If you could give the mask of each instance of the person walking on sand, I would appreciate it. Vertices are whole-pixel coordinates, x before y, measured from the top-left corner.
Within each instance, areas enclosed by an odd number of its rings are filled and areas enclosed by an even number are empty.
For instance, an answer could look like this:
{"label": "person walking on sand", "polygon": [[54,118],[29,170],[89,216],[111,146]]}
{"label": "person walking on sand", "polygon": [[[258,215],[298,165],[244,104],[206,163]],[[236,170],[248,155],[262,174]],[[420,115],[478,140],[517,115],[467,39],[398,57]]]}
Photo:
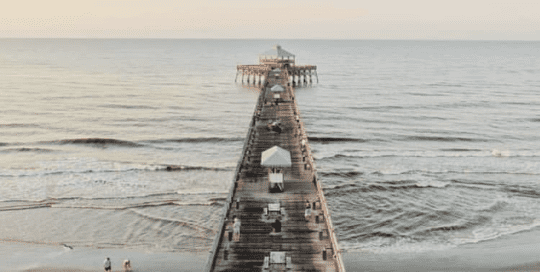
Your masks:
{"label": "person walking on sand", "polygon": [[104,270],[107,272],[107,271],[111,271],[111,262],[109,257],[107,257],[104,262]]}
{"label": "person walking on sand", "polygon": [[131,272],[132,270],[131,266],[130,261],[131,260],[128,259],[124,260],[123,264],[123,268],[124,272]]}

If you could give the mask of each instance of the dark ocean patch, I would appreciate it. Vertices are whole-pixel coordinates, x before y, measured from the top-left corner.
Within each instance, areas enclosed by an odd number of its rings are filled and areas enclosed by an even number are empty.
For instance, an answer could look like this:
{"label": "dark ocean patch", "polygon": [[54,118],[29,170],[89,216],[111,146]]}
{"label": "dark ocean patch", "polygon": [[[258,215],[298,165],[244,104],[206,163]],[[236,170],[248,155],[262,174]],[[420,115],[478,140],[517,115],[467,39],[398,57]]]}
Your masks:
{"label": "dark ocean patch", "polygon": [[37,124],[33,124],[15,123],[10,123],[8,124],[0,124],[0,128],[36,128],[41,126]]}
{"label": "dark ocean patch", "polygon": [[540,122],[540,118],[533,118],[529,120],[532,122]]}
{"label": "dark ocean patch", "polygon": [[[79,175],[88,174],[111,173],[141,172],[164,171],[172,171],[170,172],[179,171],[221,171],[225,172],[229,171],[233,171],[235,169],[228,167],[221,167],[223,168],[215,167],[194,166],[172,165],[150,165],[146,166],[142,165],[140,166],[128,167],[124,169],[86,169],[76,170],[64,169],[55,171],[43,172],[33,172],[29,173],[25,172],[20,174],[8,175],[0,173],[0,177],[20,177],[43,176],[50,176],[72,174],[81,174]],[[92,180],[91,183],[100,183],[104,184],[108,181],[100,179],[98,180]]]}
{"label": "dark ocean patch", "polygon": [[152,140],[146,141],[144,142],[155,143],[166,143],[170,142],[185,143],[208,143],[229,142],[233,142],[242,141],[245,139],[243,138],[228,138],[210,137],[207,137],[203,138],[186,138],[172,139]]}
{"label": "dark ocean patch", "polygon": [[[0,152],[4,152],[8,153],[15,152],[43,152],[43,153],[47,152],[51,152],[55,151],[50,149],[34,148],[29,148],[24,147],[20,148],[12,148],[8,149],[0,150]],[[0,146],[2,145],[0,142]]]}
{"label": "dark ocean patch", "polygon": [[353,238],[359,239],[358,238],[368,239],[366,238],[392,238],[401,237],[401,235],[391,233],[387,232],[377,231],[375,231],[373,232],[359,235]]}
{"label": "dark ocean patch", "polygon": [[390,184],[374,183],[368,185],[368,191],[391,191],[407,189],[415,189],[420,187],[415,184],[411,183],[395,184]]}
{"label": "dark ocean patch", "polygon": [[437,232],[446,232],[463,230],[472,227],[466,224],[461,225],[458,224],[454,225],[450,225],[434,227],[429,228],[425,230],[414,233],[417,235],[426,235],[430,233]]}
{"label": "dark ocean patch", "polygon": [[337,154],[332,156],[326,157],[324,157],[316,159],[316,161],[325,161],[330,160],[328,161],[337,160],[353,160],[365,158],[383,158],[398,157],[398,155],[381,155],[365,156],[345,155],[341,154]]}
{"label": "dark ocean patch", "polygon": [[351,107],[347,107],[347,109],[358,110],[372,111],[376,111],[378,112],[380,111],[397,110],[405,109],[405,107],[401,106],[395,106],[391,105],[393,106],[367,106],[361,107],[355,106]]}
{"label": "dark ocean patch", "polygon": [[368,140],[355,138],[335,137],[308,137],[308,141],[312,142],[325,143],[344,142],[360,142],[358,143],[368,142]]}
{"label": "dark ocean patch", "polygon": [[540,198],[540,191],[536,189],[532,188],[527,188],[526,186],[512,185],[507,185],[502,188],[502,191],[512,193],[513,195],[517,195],[527,197],[536,198]]}
{"label": "dark ocean patch", "polygon": [[434,189],[438,189],[446,187],[449,183],[444,183],[435,181],[431,183],[421,184],[415,181],[411,180],[400,181],[383,183],[372,183],[368,184],[356,183],[350,183],[333,186],[324,189],[326,197],[340,197],[344,196],[351,197],[357,197],[359,194],[370,193],[389,192],[407,190],[417,190]]}
{"label": "dark ocean patch", "polygon": [[458,152],[470,152],[475,151],[473,152],[479,151],[483,151],[480,149],[474,149],[458,148],[451,148],[447,149],[440,149],[441,151]]}
{"label": "dark ocean patch", "polygon": [[130,105],[112,104],[103,104],[105,105],[100,105],[100,107],[109,108],[115,108],[132,109],[157,109],[159,108],[143,105]]}
{"label": "dark ocean patch", "polygon": [[478,216],[471,218],[465,222],[461,223],[446,225],[429,227],[418,231],[413,234],[416,236],[430,236],[436,233],[440,232],[445,233],[465,230],[474,228],[482,226],[491,221],[491,218],[487,216]]}
{"label": "dark ocean patch", "polygon": [[149,85],[154,86],[189,86],[189,84],[184,83],[168,82],[161,82],[157,83],[149,83]]}
{"label": "dark ocean patch", "polygon": [[407,94],[414,96],[425,96],[423,97],[431,96],[429,97],[434,96],[447,96],[447,94],[441,93],[429,93],[413,92],[408,92]]}
{"label": "dark ocean patch", "polygon": [[434,87],[463,87],[463,85],[454,83],[444,82],[438,82],[434,83],[426,84],[427,86]]}
{"label": "dark ocean patch", "polygon": [[102,146],[117,146],[130,147],[134,147],[143,146],[140,144],[128,141],[114,139],[108,138],[81,138],[79,139],[69,139],[47,142],[42,142],[42,143],[65,144],[83,144]]}
{"label": "dark ocean patch", "polygon": [[491,213],[495,213],[500,211],[507,207],[509,204],[508,202],[503,200],[498,200],[500,201],[497,201],[488,207],[482,210],[482,211]]}
{"label": "dark ocean patch", "polygon": [[486,142],[486,140],[484,139],[475,138],[457,137],[452,137],[432,136],[409,136],[404,138],[407,141],[425,141],[446,142]]}
{"label": "dark ocean patch", "polygon": [[365,188],[365,185],[361,184],[353,183],[343,183],[345,184],[341,184],[324,188],[326,195],[326,191],[332,191],[347,190],[357,188]]}
{"label": "dark ocean patch", "polygon": [[195,166],[175,165],[165,165],[163,166],[165,167],[156,169],[156,170],[160,171],[200,171],[198,170],[207,171],[230,171],[233,169],[231,168],[223,168],[211,167]]}
{"label": "dark ocean patch", "polygon": [[325,187],[324,189],[326,197],[339,197],[346,196],[355,195],[359,193],[366,193],[370,191],[364,186],[360,186],[357,184],[352,183],[348,183],[346,184],[338,185],[330,187]]}
{"label": "dark ocean patch", "polygon": [[350,178],[360,176],[364,174],[363,172],[357,171],[356,171],[338,172],[340,171],[336,172],[319,172],[319,174],[323,177],[345,177]]}
{"label": "dark ocean patch", "polygon": [[526,106],[537,105],[537,103],[531,102],[501,102],[501,104],[506,105],[515,105]]}
{"label": "dark ocean patch", "polygon": [[459,179],[452,179],[451,182],[456,184],[473,185],[487,186],[494,187],[498,186],[497,184],[486,182],[469,180]]}

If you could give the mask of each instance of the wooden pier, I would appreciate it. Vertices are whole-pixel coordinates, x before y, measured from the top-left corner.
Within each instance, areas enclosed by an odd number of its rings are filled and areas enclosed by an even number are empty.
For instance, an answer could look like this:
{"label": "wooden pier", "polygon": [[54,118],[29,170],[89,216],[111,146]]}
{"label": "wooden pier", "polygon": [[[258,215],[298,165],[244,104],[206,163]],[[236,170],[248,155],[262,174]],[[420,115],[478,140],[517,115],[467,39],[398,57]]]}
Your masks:
{"label": "wooden pier", "polygon": [[244,144],[242,154],[237,166],[233,182],[214,243],[204,271],[345,271],[330,215],[320,182],[317,177],[316,169],[295,97],[293,88],[303,75],[304,82],[309,75],[309,81],[317,66],[295,66],[293,55],[277,46],[273,50],[260,55],[260,65],[241,65],[237,67],[239,73],[258,76],[260,93]]}

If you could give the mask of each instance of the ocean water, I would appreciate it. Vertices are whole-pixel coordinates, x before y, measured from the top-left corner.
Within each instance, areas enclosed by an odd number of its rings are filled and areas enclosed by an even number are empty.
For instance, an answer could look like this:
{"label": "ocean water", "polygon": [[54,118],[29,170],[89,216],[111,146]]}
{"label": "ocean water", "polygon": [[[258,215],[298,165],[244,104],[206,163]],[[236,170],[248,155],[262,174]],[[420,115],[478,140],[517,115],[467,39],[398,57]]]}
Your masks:
{"label": "ocean water", "polygon": [[0,39],[0,241],[7,243],[70,245],[74,247],[125,248],[157,252],[194,251],[207,252],[211,246],[258,94],[255,88],[234,83],[237,64],[256,64],[258,53],[266,51],[276,43],[297,56],[297,63],[317,65],[320,82],[298,88],[296,94],[341,246],[345,251],[406,252],[442,249],[494,239],[540,226],[540,42],[474,41],[183,40]]}

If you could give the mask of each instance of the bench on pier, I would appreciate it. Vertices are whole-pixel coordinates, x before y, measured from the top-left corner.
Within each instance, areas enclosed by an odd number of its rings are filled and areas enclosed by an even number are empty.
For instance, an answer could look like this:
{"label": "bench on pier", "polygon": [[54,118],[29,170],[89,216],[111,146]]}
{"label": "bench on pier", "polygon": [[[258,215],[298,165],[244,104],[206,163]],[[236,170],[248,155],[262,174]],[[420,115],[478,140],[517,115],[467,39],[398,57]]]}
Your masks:
{"label": "bench on pier", "polygon": [[285,268],[287,271],[292,269],[293,267],[292,263],[292,259],[290,256],[286,256],[286,252],[270,252],[270,256],[266,256],[264,259],[263,266],[263,271],[267,271],[277,269],[281,269]]}

